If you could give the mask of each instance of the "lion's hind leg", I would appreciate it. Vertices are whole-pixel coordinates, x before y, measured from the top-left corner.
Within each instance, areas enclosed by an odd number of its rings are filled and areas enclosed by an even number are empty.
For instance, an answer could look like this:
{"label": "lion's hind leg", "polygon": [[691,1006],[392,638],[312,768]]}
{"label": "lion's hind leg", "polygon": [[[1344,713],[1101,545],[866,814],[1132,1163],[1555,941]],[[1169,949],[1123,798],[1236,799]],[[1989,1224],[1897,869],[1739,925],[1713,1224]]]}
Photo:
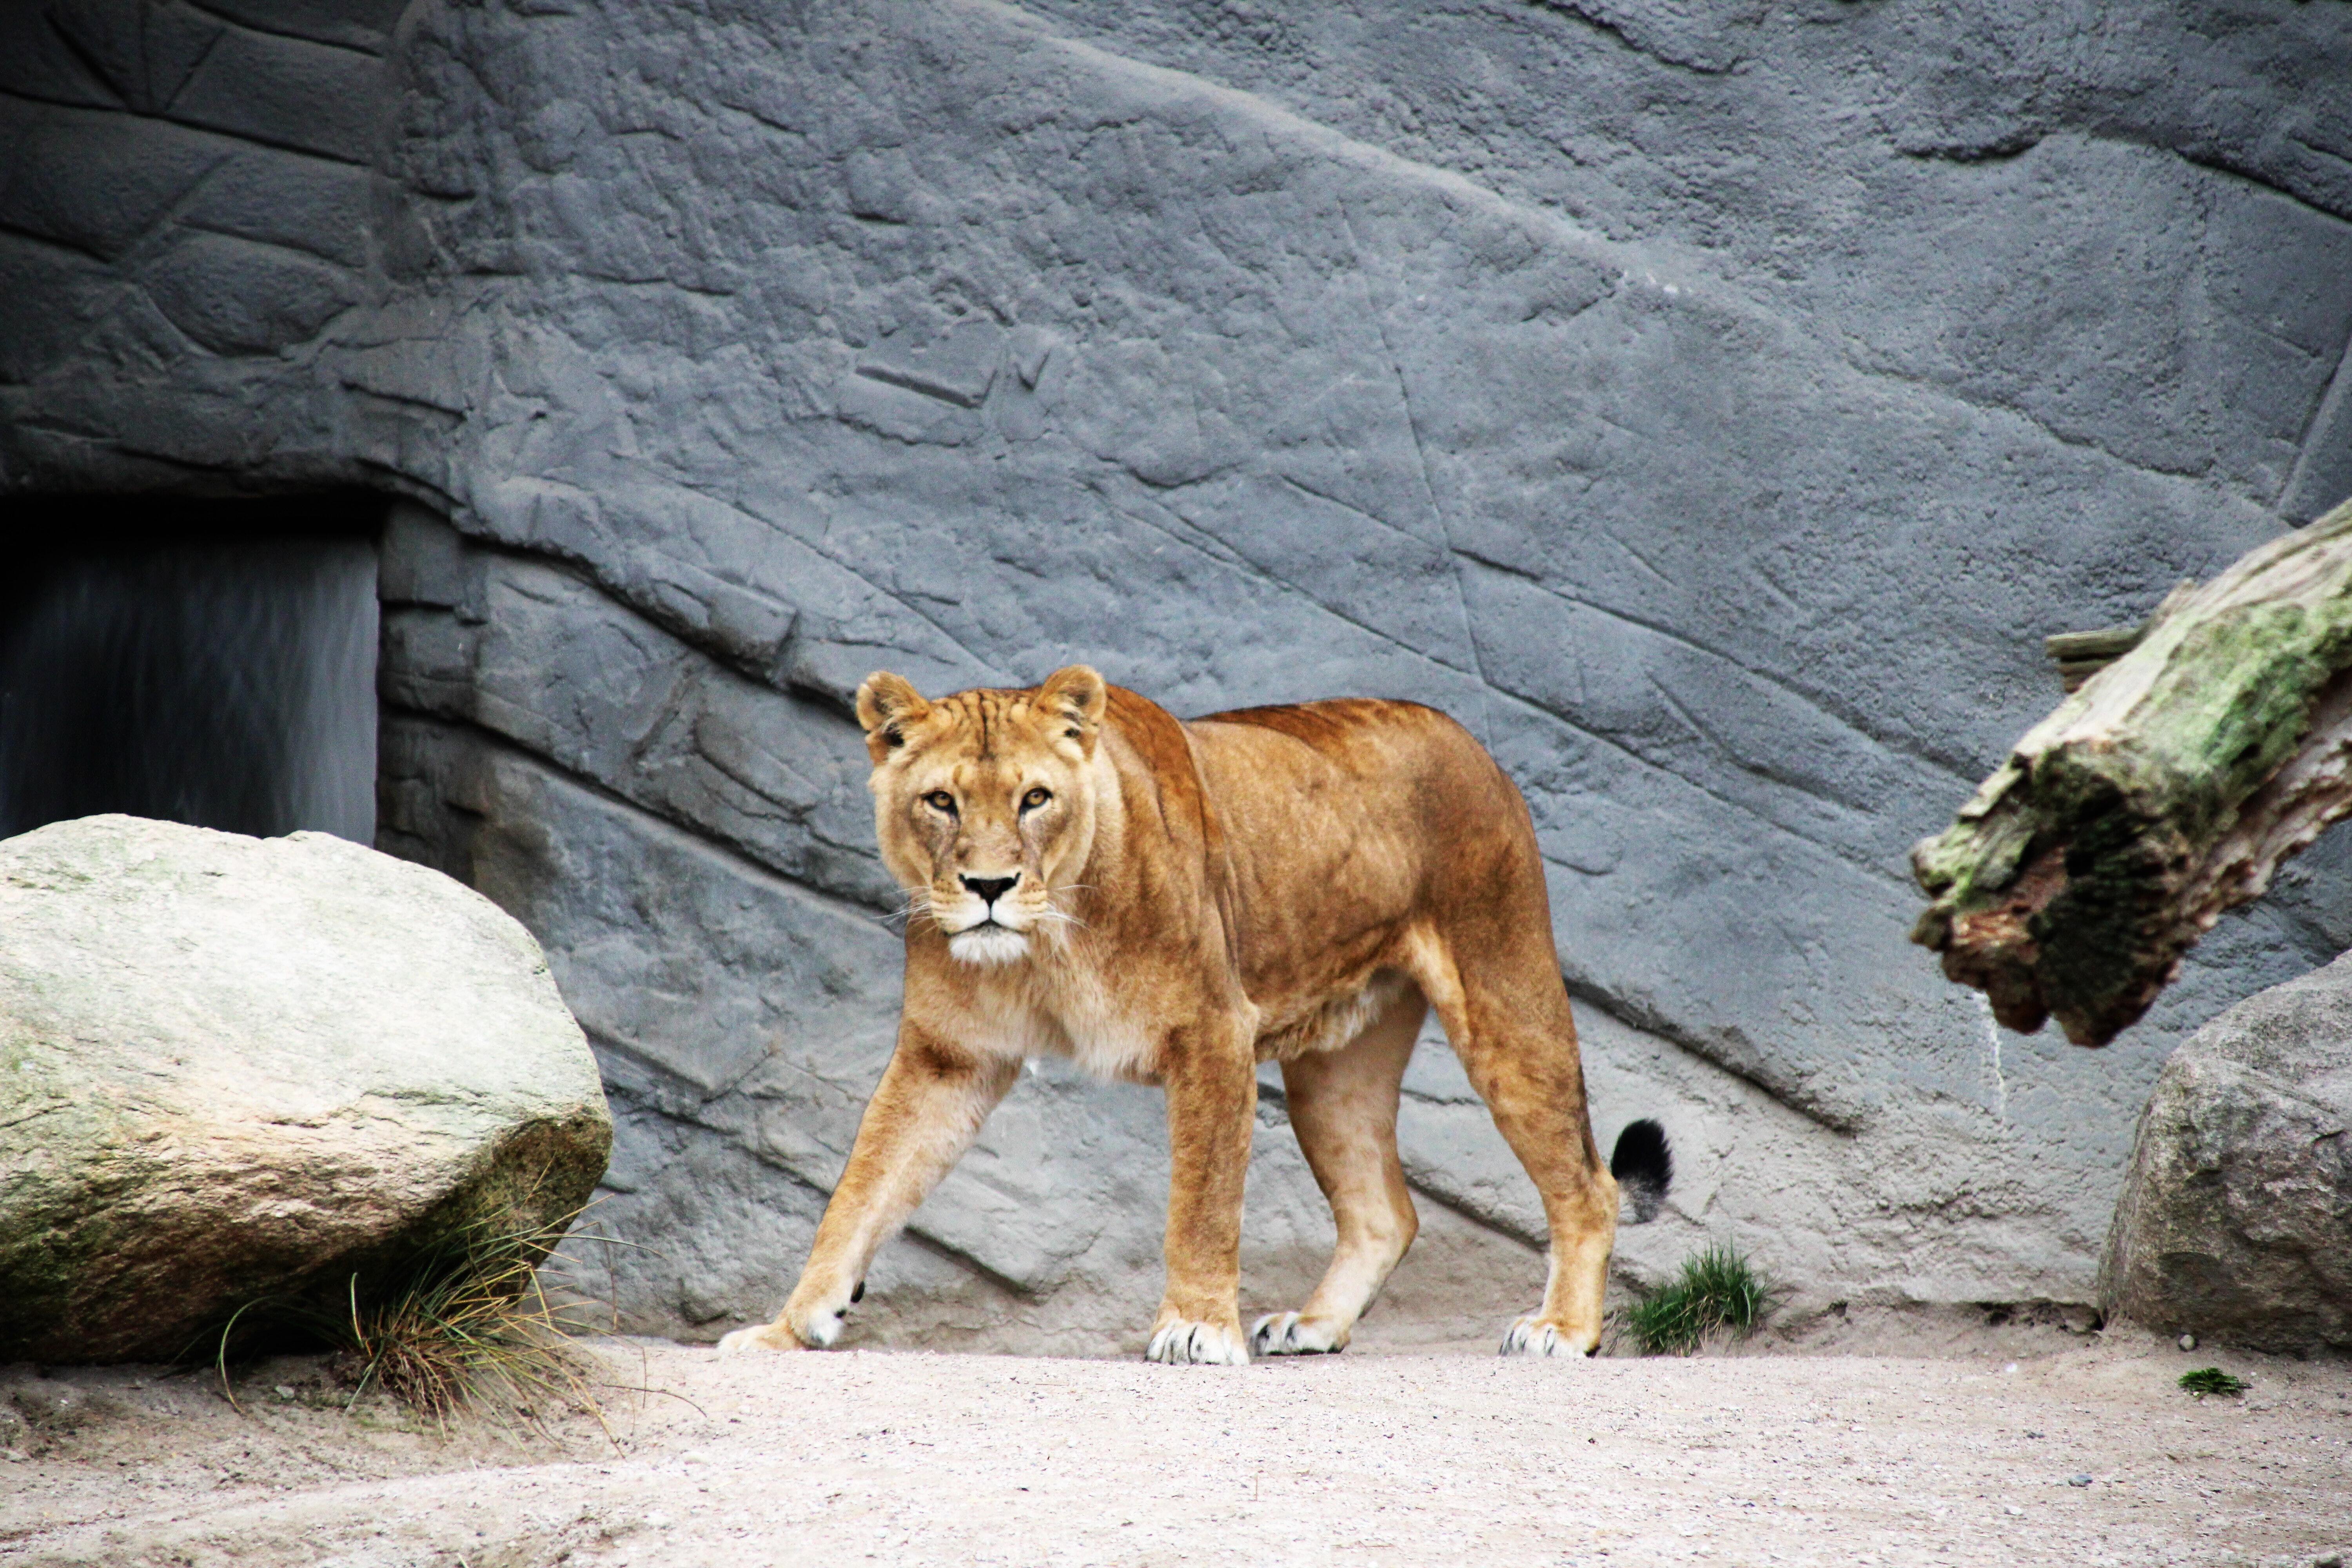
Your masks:
{"label": "lion's hind leg", "polygon": [[1542,1304],[1507,1327],[1500,1347],[1503,1354],[1589,1356],[1597,1351],[1602,1335],[1604,1294],[1619,1207],[1616,1182],[1600,1161],[1591,1132],[1580,1062],[1569,999],[1549,951],[1548,929],[1528,919],[1525,931],[1486,932],[1476,941],[1457,940],[1423,982],[1467,1076],[1539,1193],[1549,1232],[1548,1279]]}
{"label": "lion's hind leg", "polygon": [[1419,988],[1410,987],[1350,1042],[1333,1050],[1305,1054],[1283,1064],[1288,1116],[1307,1160],[1333,1210],[1338,1237],[1333,1258],[1318,1286],[1300,1310],[1262,1317],[1252,1330],[1251,1347],[1257,1355],[1338,1352],[1416,1235],[1418,1222],[1397,1152],[1396,1129],[1400,1086],[1427,1006]]}

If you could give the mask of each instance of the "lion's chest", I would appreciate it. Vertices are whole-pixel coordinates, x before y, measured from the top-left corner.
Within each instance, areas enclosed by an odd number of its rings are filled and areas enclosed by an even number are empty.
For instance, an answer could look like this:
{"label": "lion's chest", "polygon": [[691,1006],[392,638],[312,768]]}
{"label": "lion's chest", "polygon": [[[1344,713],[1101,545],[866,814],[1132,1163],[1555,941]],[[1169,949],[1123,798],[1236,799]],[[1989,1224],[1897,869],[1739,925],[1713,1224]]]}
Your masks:
{"label": "lion's chest", "polygon": [[[1096,1076],[1128,1081],[1153,1081],[1160,1075],[1162,1047],[1171,1032],[1194,1018],[1180,999],[1123,991],[1110,978],[1093,973],[1032,973],[1004,974],[975,994],[964,1034],[974,1049],[1001,1059],[1024,1060],[1042,1056],[1062,1056]],[[1395,1004],[1410,984],[1396,970],[1383,970],[1314,994],[1284,997],[1255,1016],[1255,1055],[1259,1061],[1280,1060],[1343,1046]]]}
{"label": "lion's chest", "polygon": [[1255,1044],[1259,1061],[1277,1061],[1343,1047],[1396,1005],[1407,994],[1411,983],[1397,970],[1382,970],[1328,990],[1293,1000],[1288,1006],[1270,1011]]}
{"label": "lion's chest", "polygon": [[995,977],[973,994],[968,1017],[970,1044],[983,1054],[1019,1061],[1041,1056],[1063,1056],[1097,1077],[1147,1082],[1159,1075],[1160,1044],[1170,1021],[1165,1005],[1155,1007],[1149,999],[1124,994],[1099,975],[1083,972],[1044,974],[1032,972]]}

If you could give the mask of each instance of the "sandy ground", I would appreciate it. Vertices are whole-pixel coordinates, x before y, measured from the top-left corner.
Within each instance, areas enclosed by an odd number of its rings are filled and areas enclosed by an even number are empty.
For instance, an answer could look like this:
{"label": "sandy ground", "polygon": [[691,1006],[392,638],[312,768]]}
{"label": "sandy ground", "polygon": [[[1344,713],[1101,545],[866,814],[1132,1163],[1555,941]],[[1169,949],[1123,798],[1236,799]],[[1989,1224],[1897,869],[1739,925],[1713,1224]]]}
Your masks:
{"label": "sandy ground", "polygon": [[[1947,1336],[1923,1355],[1856,1354],[1832,1338],[1801,1352],[1559,1363],[1497,1360],[1480,1347],[1264,1362],[1244,1369],[1165,1369],[1139,1363],[871,1351],[721,1360],[704,1348],[608,1341],[599,1350],[616,1380],[661,1392],[609,1394],[614,1443],[576,1419],[558,1437],[518,1437],[476,1425],[444,1437],[377,1404],[346,1414],[311,1360],[286,1358],[248,1369],[233,1411],[211,1377],[139,1368],[0,1371],[0,1563],[14,1564],[338,1564],[350,1568],[909,1563],[2003,1564],[2312,1564],[2352,1545],[2352,1364],[2179,1352],[2168,1342],[2048,1331]],[[2246,1398],[2191,1400],[2174,1385],[2182,1369],[2213,1363],[2252,1377]]]}

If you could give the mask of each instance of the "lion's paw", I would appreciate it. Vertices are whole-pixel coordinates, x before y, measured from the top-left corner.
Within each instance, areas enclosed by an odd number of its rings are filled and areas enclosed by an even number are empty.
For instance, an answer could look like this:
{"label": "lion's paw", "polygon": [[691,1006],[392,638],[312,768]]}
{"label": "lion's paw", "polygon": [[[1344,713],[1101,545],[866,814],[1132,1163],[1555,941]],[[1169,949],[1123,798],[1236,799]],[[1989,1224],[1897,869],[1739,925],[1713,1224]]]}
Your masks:
{"label": "lion's paw", "polygon": [[1297,1310],[1262,1316],[1254,1326],[1249,1339],[1251,1352],[1260,1355],[1287,1355],[1335,1352],[1344,1349],[1350,1336],[1326,1321],[1305,1320]]}
{"label": "lion's paw", "polygon": [[1582,1359],[1593,1355],[1598,1348],[1597,1340],[1591,1345],[1579,1345],[1559,1326],[1530,1313],[1517,1320],[1507,1331],[1497,1353],[1507,1356],[1556,1357]]}
{"label": "lion's paw", "polygon": [[782,1324],[772,1323],[731,1331],[719,1342],[717,1348],[719,1354],[747,1353],[766,1351],[797,1351],[803,1348],[799,1339]]}
{"label": "lion's paw", "polygon": [[1202,1322],[1177,1320],[1154,1332],[1147,1351],[1147,1360],[1170,1364],[1246,1365],[1250,1358],[1243,1338],[1237,1331]]}

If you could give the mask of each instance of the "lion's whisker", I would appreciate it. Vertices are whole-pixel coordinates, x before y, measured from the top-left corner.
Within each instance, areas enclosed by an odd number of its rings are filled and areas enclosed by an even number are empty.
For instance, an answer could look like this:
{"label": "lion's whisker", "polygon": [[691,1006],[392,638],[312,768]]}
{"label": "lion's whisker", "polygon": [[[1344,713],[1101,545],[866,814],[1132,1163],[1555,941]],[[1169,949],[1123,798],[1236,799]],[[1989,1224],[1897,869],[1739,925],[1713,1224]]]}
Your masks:
{"label": "lion's whisker", "polygon": [[928,889],[903,889],[900,905],[885,917],[885,923],[903,931],[917,919],[929,919],[936,925],[938,921],[934,900]]}

